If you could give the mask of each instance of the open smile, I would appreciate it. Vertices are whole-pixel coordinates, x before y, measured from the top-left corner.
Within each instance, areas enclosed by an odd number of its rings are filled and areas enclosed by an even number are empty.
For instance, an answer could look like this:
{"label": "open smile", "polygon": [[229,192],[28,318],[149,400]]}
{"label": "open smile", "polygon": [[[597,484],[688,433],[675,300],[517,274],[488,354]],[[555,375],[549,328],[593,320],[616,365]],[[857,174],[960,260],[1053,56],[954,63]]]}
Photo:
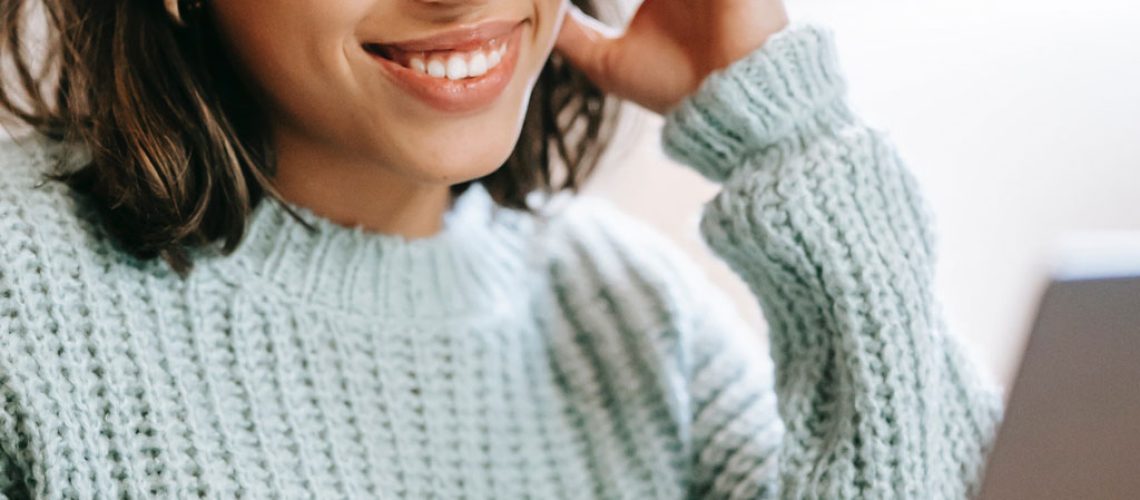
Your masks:
{"label": "open smile", "polygon": [[493,21],[417,40],[392,43],[366,43],[362,46],[379,63],[390,80],[413,96],[439,110],[452,113],[473,111],[488,106],[500,96],[511,81],[519,56],[519,47],[524,21]]}

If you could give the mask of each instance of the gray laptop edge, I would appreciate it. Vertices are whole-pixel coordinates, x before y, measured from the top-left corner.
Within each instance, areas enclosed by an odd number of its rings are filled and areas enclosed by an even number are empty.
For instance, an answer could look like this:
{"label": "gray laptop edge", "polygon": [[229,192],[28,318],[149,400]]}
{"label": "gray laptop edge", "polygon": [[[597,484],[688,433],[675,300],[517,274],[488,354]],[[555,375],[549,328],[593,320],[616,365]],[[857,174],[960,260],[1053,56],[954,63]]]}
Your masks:
{"label": "gray laptop edge", "polygon": [[989,500],[1044,499],[1140,499],[1140,257],[1132,261],[1133,266],[1105,266],[1106,259],[1094,260],[1100,267],[1091,271],[1088,266],[1064,267],[1046,289],[1013,386],[998,435],[989,457],[980,498]]}

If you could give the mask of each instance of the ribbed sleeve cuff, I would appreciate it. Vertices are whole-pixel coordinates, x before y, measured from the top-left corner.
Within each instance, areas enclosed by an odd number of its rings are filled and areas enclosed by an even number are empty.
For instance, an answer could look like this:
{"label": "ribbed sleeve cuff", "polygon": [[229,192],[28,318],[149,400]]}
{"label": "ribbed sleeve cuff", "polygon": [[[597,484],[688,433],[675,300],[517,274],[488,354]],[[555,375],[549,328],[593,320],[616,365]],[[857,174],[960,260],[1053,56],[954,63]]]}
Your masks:
{"label": "ribbed sleeve cuff", "polygon": [[662,138],[665,153],[672,158],[694,168],[708,178],[720,182],[729,178],[734,170],[744,164],[747,156],[784,140],[833,129],[856,120],[845,101],[846,83],[841,73],[832,30],[808,23],[793,23],[769,38],[763,46],[744,58],[709,76],[697,91],[667,113]]}

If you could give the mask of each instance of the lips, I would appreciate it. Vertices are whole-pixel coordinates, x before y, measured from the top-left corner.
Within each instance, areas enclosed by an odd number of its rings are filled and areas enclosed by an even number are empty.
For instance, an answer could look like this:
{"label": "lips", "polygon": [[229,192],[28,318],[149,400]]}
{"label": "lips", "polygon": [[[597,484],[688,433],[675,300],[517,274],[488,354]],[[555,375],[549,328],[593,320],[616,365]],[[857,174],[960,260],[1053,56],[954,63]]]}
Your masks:
{"label": "lips", "polygon": [[475,111],[491,104],[499,97],[510,83],[519,57],[521,36],[525,23],[517,21],[492,21],[419,39],[387,43],[365,43],[363,47],[379,65],[383,74],[397,86],[413,97],[440,111],[454,113]]}
{"label": "lips", "polygon": [[439,78],[447,78],[453,80],[481,76],[499,64],[509,47],[506,38],[493,38],[481,44],[464,50],[411,51],[389,46],[365,46],[368,52],[424,74]]}

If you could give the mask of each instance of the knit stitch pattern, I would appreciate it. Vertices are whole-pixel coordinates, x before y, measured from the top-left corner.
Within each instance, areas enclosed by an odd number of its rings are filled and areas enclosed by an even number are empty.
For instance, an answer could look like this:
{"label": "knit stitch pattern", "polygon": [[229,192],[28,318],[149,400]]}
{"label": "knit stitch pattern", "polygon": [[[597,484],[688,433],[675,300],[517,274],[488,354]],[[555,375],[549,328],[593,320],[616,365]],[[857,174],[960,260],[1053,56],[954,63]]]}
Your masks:
{"label": "knit stitch pattern", "polygon": [[770,325],[768,346],[743,323],[724,295],[662,236],[603,201],[582,196],[545,215],[499,208],[478,185],[463,193],[436,236],[413,240],[338,225],[304,208],[292,206],[313,232],[271,200],[255,207],[247,236],[231,256],[210,247],[194,251],[195,270],[183,280],[160,261],[135,259],[116,247],[88,199],[42,176],[74,153],[73,147],[34,138],[0,144],[0,493],[7,498],[964,498],[975,490],[1001,409],[999,391],[983,381],[943,327],[932,288],[934,258],[930,218],[915,184],[886,134],[860,122],[847,104],[831,31],[798,22],[772,37],[763,48],[714,75],[668,115],[663,134],[665,152],[723,186],[704,209],[699,228],[707,244],[749,284]]}

